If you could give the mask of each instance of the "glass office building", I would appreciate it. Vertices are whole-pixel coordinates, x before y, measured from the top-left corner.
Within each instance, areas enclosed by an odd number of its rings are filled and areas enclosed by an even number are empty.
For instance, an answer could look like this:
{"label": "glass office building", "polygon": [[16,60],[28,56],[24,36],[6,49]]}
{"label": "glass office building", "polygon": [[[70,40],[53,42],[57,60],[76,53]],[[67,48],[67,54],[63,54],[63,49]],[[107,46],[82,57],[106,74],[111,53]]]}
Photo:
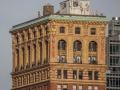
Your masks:
{"label": "glass office building", "polygon": [[107,57],[106,55],[108,67],[107,76],[107,84],[106,88],[107,86],[106,90],[120,90],[120,19],[119,17],[115,17],[110,21],[109,25],[108,29],[109,27],[109,36],[107,38]]}

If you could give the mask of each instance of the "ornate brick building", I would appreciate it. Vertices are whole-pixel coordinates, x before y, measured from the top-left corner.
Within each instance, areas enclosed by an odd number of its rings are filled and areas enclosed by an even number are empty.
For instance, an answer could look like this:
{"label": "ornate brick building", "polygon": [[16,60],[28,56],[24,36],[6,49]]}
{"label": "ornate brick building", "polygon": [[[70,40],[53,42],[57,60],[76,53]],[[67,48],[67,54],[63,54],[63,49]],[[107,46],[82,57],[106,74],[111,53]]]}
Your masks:
{"label": "ornate brick building", "polygon": [[[105,16],[87,15],[72,14],[54,13],[54,8],[52,5],[48,4],[44,7],[44,16],[36,18],[36,19],[25,22],[15,26],[10,30],[10,32],[12,36],[12,49],[13,61],[12,74],[11,72],[12,78],[12,89],[10,90],[105,90],[106,88],[106,73],[105,50],[105,45],[106,37],[105,39],[106,29],[106,25],[108,21]],[[71,0],[67,0],[63,2],[64,8],[68,5],[64,5],[69,1],[74,7],[78,7],[77,5],[81,2],[74,2]]]}

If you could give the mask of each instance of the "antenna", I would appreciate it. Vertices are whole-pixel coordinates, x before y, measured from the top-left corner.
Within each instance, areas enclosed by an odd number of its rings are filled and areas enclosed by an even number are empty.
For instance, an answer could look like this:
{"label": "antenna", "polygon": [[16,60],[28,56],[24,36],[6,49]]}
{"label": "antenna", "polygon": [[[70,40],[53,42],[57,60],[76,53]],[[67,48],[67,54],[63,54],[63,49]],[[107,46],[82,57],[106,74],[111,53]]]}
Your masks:
{"label": "antenna", "polygon": [[38,19],[40,16],[40,11],[38,11]]}

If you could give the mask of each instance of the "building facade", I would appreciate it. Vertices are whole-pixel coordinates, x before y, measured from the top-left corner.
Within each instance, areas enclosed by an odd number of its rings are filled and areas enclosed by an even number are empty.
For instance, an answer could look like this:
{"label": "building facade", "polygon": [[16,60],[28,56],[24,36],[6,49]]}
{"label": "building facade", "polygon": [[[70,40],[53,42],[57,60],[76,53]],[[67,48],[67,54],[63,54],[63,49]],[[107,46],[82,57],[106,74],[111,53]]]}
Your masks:
{"label": "building facade", "polygon": [[[108,18],[107,20],[105,16],[83,15],[69,14],[67,15],[59,13],[55,14],[50,11],[48,11],[52,9],[47,9],[49,10],[44,10],[44,16],[14,26],[13,27],[10,31],[10,32],[12,36],[12,49],[13,61],[12,74],[11,72],[12,78],[12,89],[10,90],[105,90],[106,88],[106,68],[107,68],[105,59],[106,39],[105,34],[106,36],[106,25],[108,22]],[[47,4],[47,6],[45,7],[53,8],[53,6]],[[46,9],[48,8],[43,7]]]}
{"label": "building facade", "polygon": [[107,90],[120,90],[120,18],[116,17],[114,17],[109,23],[109,37],[107,39],[107,59],[108,69],[109,71],[107,73]]}

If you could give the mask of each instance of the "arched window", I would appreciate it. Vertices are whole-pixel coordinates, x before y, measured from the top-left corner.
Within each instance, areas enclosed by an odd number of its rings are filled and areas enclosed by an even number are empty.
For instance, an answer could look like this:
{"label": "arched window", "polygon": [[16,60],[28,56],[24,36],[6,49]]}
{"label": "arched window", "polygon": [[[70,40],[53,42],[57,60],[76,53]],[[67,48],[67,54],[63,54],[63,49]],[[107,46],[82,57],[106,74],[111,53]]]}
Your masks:
{"label": "arched window", "polygon": [[62,40],[61,39],[58,43],[58,62],[63,63],[67,62],[66,61],[66,41]]}
{"label": "arched window", "polygon": [[89,43],[89,52],[97,52],[97,43],[93,41]]}
{"label": "arched window", "polygon": [[23,67],[21,68],[22,70],[25,66],[25,52],[24,48],[22,48],[22,52],[23,62]]}
{"label": "arched window", "polygon": [[28,63],[27,68],[29,68],[30,64],[30,46],[28,46]]}
{"label": "arched window", "polygon": [[19,50],[17,48],[16,52],[17,56],[17,68],[16,68],[18,71],[19,67]]}
{"label": "arched window", "polygon": [[[96,54],[97,50],[97,43],[93,41],[92,40],[89,44],[89,52],[88,63],[91,64],[97,64],[97,52]],[[94,54],[90,52],[96,52]]]}
{"label": "arched window", "polygon": [[42,43],[40,43],[40,60],[42,63]]}
{"label": "arched window", "polygon": [[34,29],[33,34],[34,38],[36,38],[36,31]]}
{"label": "arched window", "polygon": [[35,67],[36,63],[36,45],[34,43],[33,47],[34,53],[34,62],[32,62],[32,67]]}
{"label": "arched window", "polygon": [[80,28],[78,27],[76,28],[75,29],[75,34],[80,34]]}
{"label": "arched window", "polygon": [[19,42],[19,37],[17,35],[16,40],[17,45]]}
{"label": "arched window", "polygon": [[81,49],[82,45],[80,41],[79,42],[78,40],[74,42],[74,51],[81,51]]}
{"label": "arched window", "polygon": [[66,42],[64,40],[60,40],[58,43],[58,49],[61,50],[65,50],[66,48]]}
{"label": "arched window", "polygon": [[30,32],[28,32],[28,39],[29,41],[31,37],[30,36]]}
{"label": "arched window", "polygon": [[22,35],[22,40],[24,43],[24,35]]}
{"label": "arched window", "polygon": [[46,36],[48,33],[48,27],[46,27]]}
{"label": "arched window", "polygon": [[48,59],[50,58],[48,58],[49,56],[48,52],[49,54],[48,47],[48,41],[45,41],[46,50],[45,51],[46,55],[44,59],[44,64],[47,64],[48,63]]}

